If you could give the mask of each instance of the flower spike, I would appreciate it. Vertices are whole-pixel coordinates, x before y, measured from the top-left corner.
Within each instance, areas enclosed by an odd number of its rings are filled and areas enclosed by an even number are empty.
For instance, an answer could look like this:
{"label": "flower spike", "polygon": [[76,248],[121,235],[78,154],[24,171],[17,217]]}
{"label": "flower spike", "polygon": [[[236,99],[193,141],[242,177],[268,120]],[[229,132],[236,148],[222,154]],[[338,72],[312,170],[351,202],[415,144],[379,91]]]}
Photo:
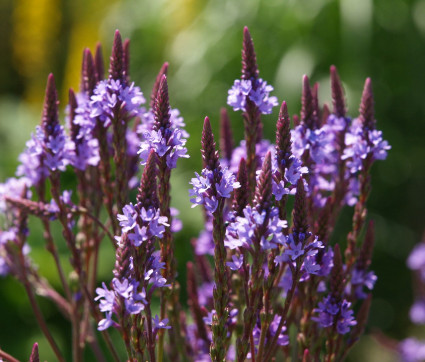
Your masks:
{"label": "flower spike", "polygon": [[70,87],[69,92],[69,109],[70,129],[70,135],[73,142],[75,143],[79,134],[81,126],[72,121],[74,120],[76,114],[76,110],[78,106],[75,94],[75,92]]}
{"label": "flower spike", "polygon": [[131,83],[130,82],[129,68],[130,64],[130,41],[128,38],[124,40],[123,47],[123,76],[127,84]]}
{"label": "flower spike", "polygon": [[220,148],[222,151],[222,157],[230,163],[234,146],[233,143],[233,139],[229,116],[226,108],[222,108],[220,114]]}
{"label": "flower spike", "polygon": [[259,177],[257,180],[257,185],[255,194],[254,203],[260,213],[264,211],[268,212],[271,203],[272,187],[271,162],[271,152],[269,151],[266,155],[263,164],[261,172]]}
{"label": "flower spike", "polygon": [[362,95],[360,107],[359,109],[360,117],[359,117],[364,126],[368,130],[372,130],[375,128],[374,109],[374,101],[372,87],[372,83],[370,78],[367,78],[364,87]]}
{"label": "flower spike", "polygon": [[331,84],[332,95],[333,105],[333,113],[338,117],[345,117],[346,113],[345,99],[344,94],[344,90],[336,68],[333,64],[330,68]]}
{"label": "flower spike", "polygon": [[306,193],[304,187],[304,183],[302,178],[300,178],[297,183],[293,213],[293,227],[292,231],[301,234],[306,234],[308,231],[309,225],[308,227],[307,214]]}
{"label": "flower spike", "polygon": [[216,145],[214,140],[214,136],[212,132],[211,125],[208,117],[205,117],[202,135],[201,143],[202,147],[201,151],[202,155],[204,168],[208,168],[210,170],[217,170],[221,168],[220,166],[219,159],[218,151],[216,151]]}
{"label": "flower spike", "polygon": [[120,33],[117,29],[116,31],[112,48],[112,53],[110,58],[109,77],[111,79],[118,80],[125,83],[124,72],[124,53],[123,49],[122,40]]}
{"label": "flower spike", "polygon": [[97,82],[95,69],[95,65],[92,53],[87,47],[83,53],[82,77],[81,78],[81,91],[90,96],[92,95]]}
{"label": "flower spike", "polygon": [[303,78],[302,102],[301,115],[301,122],[305,124],[308,128],[313,129],[317,128],[317,124],[316,120],[317,116],[315,113],[315,107],[313,95],[309,81],[308,75],[304,75]]}
{"label": "flower spike", "polygon": [[45,133],[45,141],[48,142],[48,136],[52,135],[57,125],[59,125],[58,104],[58,97],[53,74],[49,74],[47,82],[45,97],[43,112],[42,117],[42,126]]}
{"label": "flower spike", "polygon": [[290,118],[288,112],[287,105],[285,101],[283,101],[281,106],[277,123],[276,128],[276,158],[278,166],[282,175],[283,175],[285,169],[288,165],[289,158],[291,154],[291,146],[290,123]]}
{"label": "flower spike", "polygon": [[165,135],[165,130],[171,127],[170,118],[170,108],[169,103],[168,88],[167,79],[166,75],[162,75],[157,94],[155,100],[153,110],[155,120],[154,127],[156,131],[162,130],[163,133],[166,138],[168,137]]}
{"label": "flower spike", "polygon": [[102,46],[99,42],[96,47],[95,55],[94,59],[96,71],[96,78],[98,82],[104,79],[104,72],[105,74],[104,66],[104,62],[102,50]]}
{"label": "flower spike", "polygon": [[34,343],[31,354],[29,360],[31,362],[39,362],[39,354],[38,343]]}
{"label": "flower spike", "polygon": [[144,170],[142,175],[141,184],[138,191],[137,200],[140,203],[146,208],[152,206],[156,208],[158,207],[157,184],[156,180],[157,174],[157,156],[155,151],[151,150],[149,154],[147,162]]}
{"label": "flower spike", "polygon": [[248,183],[248,177],[247,173],[246,162],[244,158],[242,158],[239,164],[239,166],[236,180],[240,183],[240,187],[234,190],[233,209],[238,216],[242,216],[244,208],[248,205],[249,196],[248,191],[249,184]]}
{"label": "flower spike", "polygon": [[337,243],[334,248],[334,254],[333,263],[334,265],[331,271],[330,280],[330,288],[331,294],[335,302],[340,302],[342,296],[344,285],[344,278],[343,265],[342,258],[339,245]]}
{"label": "flower spike", "polygon": [[248,27],[245,27],[244,30],[243,44],[242,57],[242,79],[247,80],[252,80],[254,85],[257,78],[258,80],[259,73],[254,46]]}
{"label": "flower spike", "polygon": [[367,228],[365,237],[360,253],[357,264],[357,269],[364,270],[368,269],[370,265],[373,251],[374,243],[374,222],[371,220],[368,225]]}
{"label": "flower spike", "polygon": [[165,62],[162,66],[156,78],[151,94],[150,99],[151,97],[150,103],[150,107],[153,108],[154,108],[155,101],[160,85],[163,76],[167,76],[168,70],[168,66],[169,66],[168,62]]}

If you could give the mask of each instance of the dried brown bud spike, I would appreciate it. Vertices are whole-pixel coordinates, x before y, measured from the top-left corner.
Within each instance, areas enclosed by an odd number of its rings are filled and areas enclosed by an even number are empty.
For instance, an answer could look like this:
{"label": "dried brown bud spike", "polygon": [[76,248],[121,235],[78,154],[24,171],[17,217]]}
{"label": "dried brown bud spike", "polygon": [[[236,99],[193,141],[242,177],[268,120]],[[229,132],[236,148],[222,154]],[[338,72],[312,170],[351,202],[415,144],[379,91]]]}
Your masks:
{"label": "dried brown bud spike", "polygon": [[222,154],[223,158],[230,162],[232,157],[233,147],[233,137],[230,123],[230,119],[227,112],[226,108],[222,108],[220,114],[220,147]]}
{"label": "dried brown bud spike", "polygon": [[364,87],[359,111],[360,115],[360,119],[364,126],[367,130],[371,130],[375,128],[374,109],[374,101],[372,87],[372,83],[370,78],[367,78]]}
{"label": "dried brown bud spike", "polygon": [[212,132],[211,125],[208,117],[205,117],[204,122],[201,141],[202,148],[201,151],[203,160],[203,164],[204,168],[211,170],[217,170],[220,168],[218,151],[216,151],[216,145],[214,140],[214,136]]}
{"label": "dried brown bud spike", "polygon": [[247,27],[244,27],[243,47],[242,52],[242,79],[255,81],[258,79],[259,73],[253,41],[251,37],[250,33]]}
{"label": "dried brown bud spike", "polygon": [[330,68],[331,85],[333,105],[333,113],[338,117],[345,117],[346,113],[345,99],[344,94],[344,90],[336,68],[333,64]]}
{"label": "dried brown bud spike", "polygon": [[155,100],[157,96],[158,91],[160,86],[161,81],[164,75],[167,76],[168,70],[168,64],[166,61],[162,66],[156,78],[151,94],[150,99],[151,97],[150,106],[152,109],[154,106]]}
{"label": "dried brown bud spike", "polygon": [[95,62],[96,74],[96,79],[98,82],[104,79],[104,72],[105,74],[104,66],[104,62],[101,44],[99,42],[96,47],[94,62]]}
{"label": "dried brown bud spike", "polygon": [[118,80],[125,83],[124,68],[124,52],[120,32],[116,29],[112,49],[112,53],[110,58],[109,77],[111,79]]}
{"label": "dried brown bud spike", "polygon": [[59,124],[58,105],[58,99],[55,81],[53,74],[49,74],[47,82],[45,97],[43,112],[42,117],[42,126],[44,130],[46,136],[53,134],[55,127]]}
{"label": "dried brown bud spike", "polygon": [[81,81],[81,85],[80,87],[82,92],[86,93],[88,96],[92,95],[97,82],[96,75],[94,59],[92,54],[88,48],[86,48],[83,53],[82,77]]}
{"label": "dried brown bud spike", "polygon": [[159,203],[157,193],[157,157],[156,152],[152,149],[149,154],[147,162],[143,172],[141,180],[141,184],[138,191],[137,200],[140,203],[142,207],[147,208],[152,206],[157,208]]}
{"label": "dried brown bud spike", "polygon": [[155,121],[154,126],[154,130],[159,131],[157,130],[163,129],[163,130],[167,129],[171,127],[170,120],[170,111],[169,100],[167,79],[166,75],[162,75],[162,76],[156,98],[155,99],[153,110]]}

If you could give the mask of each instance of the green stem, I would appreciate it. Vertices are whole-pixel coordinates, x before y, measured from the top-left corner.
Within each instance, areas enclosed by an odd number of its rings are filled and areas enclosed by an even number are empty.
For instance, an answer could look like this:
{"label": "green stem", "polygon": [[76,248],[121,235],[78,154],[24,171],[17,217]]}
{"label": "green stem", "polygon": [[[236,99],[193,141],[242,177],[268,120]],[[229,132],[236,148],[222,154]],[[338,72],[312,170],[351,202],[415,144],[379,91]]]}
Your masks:
{"label": "green stem", "polygon": [[19,260],[23,270],[22,276],[23,280],[23,284],[29,299],[30,304],[33,310],[34,314],[41,329],[46,338],[54,352],[58,360],[62,362],[66,362],[60,351],[48,328],[40,309],[37,302],[33,291],[29,281],[26,275],[26,267],[25,258],[21,249],[19,252]]}

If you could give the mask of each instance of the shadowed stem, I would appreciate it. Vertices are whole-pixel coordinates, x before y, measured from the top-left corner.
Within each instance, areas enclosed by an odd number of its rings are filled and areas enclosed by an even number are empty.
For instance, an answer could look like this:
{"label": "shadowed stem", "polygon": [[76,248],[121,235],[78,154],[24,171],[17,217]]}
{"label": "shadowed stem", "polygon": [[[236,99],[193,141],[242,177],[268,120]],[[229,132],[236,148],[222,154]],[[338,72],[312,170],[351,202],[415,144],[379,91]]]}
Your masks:
{"label": "shadowed stem", "polygon": [[[72,296],[69,285],[66,279],[55,244],[54,243],[52,235],[50,230],[50,226],[49,221],[43,218],[42,222],[44,229],[44,237],[47,243],[46,248],[52,255],[58,272],[61,283],[64,289],[65,295],[70,303],[72,299]],[[45,184],[44,180],[40,181],[36,188],[39,199],[41,202],[45,203]]]}
{"label": "shadowed stem", "polygon": [[117,248],[116,241],[115,239],[108,229],[96,216],[92,214],[86,209],[82,207],[78,207],[75,209],[73,209],[70,211],[85,215],[92,219],[105,233],[109,238],[111,241],[115,249]]}
{"label": "shadowed stem", "polygon": [[[99,322],[102,317],[100,316],[95,303],[93,297],[88,290],[81,275],[79,275],[80,283],[83,281],[82,285],[82,289],[85,296],[89,302],[91,313],[96,322]],[[111,338],[109,334],[106,330],[101,331],[101,332],[104,339],[113,357],[116,362],[120,362],[120,358],[117,353],[113,344]]]}
{"label": "shadowed stem", "polygon": [[252,202],[254,195],[256,184],[256,173],[257,167],[256,144],[259,136],[258,131],[259,126],[261,123],[259,110],[258,109],[253,102],[247,99],[247,110],[243,113],[245,133],[246,147],[247,156],[246,163],[248,178],[248,183],[249,187],[248,198],[249,203],[253,203]]}
{"label": "shadowed stem", "polygon": [[229,299],[228,280],[228,276],[225,261],[226,263],[226,250],[224,244],[225,232],[225,228],[223,216],[223,209],[225,201],[222,197],[217,207],[217,209],[213,214],[213,237],[215,246],[214,249],[214,255],[215,261],[214,276],[215,286],[213,294],[214,298],[214,307],[216,311],[216,315],[213,316],[212,331],[213,331],[212,342],[210,349],[210,353],[212,361],[222,361],[225,359],[226,351],[226,347],[227,329],[226,324],[228,316],[228,303]]}
{"label": "shadowed stem", "polygon": [[9,354],[0,349],[0,358],[4,358],[6,361],[13,362],[18,362],[20,361]]}
{"label": "shadowed stem", "polygon": [[270,360],[274,354],[277,347],[277,342],[282,329],[286,322],[287,315],[293,298],[300,274],[301,266],[303,261],[298,261],[293,277],[291,288],[288,293],[286,298],[284,308],[281,314],[281,318],[277,329],[271,343],[268,347],[268,352],[264,358],[263,362],[264,361],[266,362]]}
{"label": "shadowed stem", "polygon": [[[160,212],[162,216],[166,216],[169,224],[171,225],[170,204],[170,180],[171,170],[167,167],[165,158],[159,158],[159,190],[158,194],[159,198]],[[163,261],[165,264],[165,269],[163,272],[163,276],[174,285],[174,277],[172,265],[173,260],[172,241],[170,226],[167,226],[160,242],[162,263]],[[161,306],[160,311],[161,320],[166,317],[167,304],[169,301],[168,291],[163,288],[162,287],[160,295],[160,302]],[[158,362],[163,362],[164,344],[165,331],[161,329],[158,333]],[[170,331],[170,334],[177,331]]]}
{"label": "shadowed stem", "polygon": [[40,327],[42,331],[49,343],[59,361],[66,362],[60,351],[48,328],[40,309],[36,300],[35,295],[33,291],[30,283],[27,277],[26,270],[25,262],[25,258],[21,248],[19,251],[19,260],[22,267],[24,271],[22,274],[23,284],[29,299],[30,304],[33,310],[35,316]]}

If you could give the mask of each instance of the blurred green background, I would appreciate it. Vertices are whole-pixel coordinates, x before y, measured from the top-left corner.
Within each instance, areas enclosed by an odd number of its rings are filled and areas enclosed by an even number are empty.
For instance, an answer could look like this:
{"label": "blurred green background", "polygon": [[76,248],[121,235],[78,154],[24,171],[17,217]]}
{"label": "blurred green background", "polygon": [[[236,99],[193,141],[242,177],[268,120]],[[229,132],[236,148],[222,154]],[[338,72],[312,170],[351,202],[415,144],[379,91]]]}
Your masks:
{"label": "blurred green background", "polygon": [[[131,39],[131,77],[148,97],[157,72],[164,61],[169,61],[170,104],[181,110],[191,137],[188,143],[191,160],[181,160],[173,178],[173,204],[181,210],[185,229],[178,235],[176,248],[181,282],[185,277],[185,262],[191,257],[190,238],[196,236],[201,226],[199,210],[189,208],[187,189],[190,177],[201,168],[199,139],[204,116],[209,114],[217,135],[219,110],[226,105],[227,91],[240,74],[240,57],[243,26],[248,25],[254,40],[261,77],[273,85],[279,101],[286,100],[291,114],[299,113],[302,74],[307,74],[313,82],[320,82],[320,101],[330,103],[329,66],[335,64],[344,83],[350,114],[356,116],[365,77],[373,79],[377,124],[392,147],[387,161],[374,164],[372,182],[373,188],[369,203],[369,217],[376,221],[376,245],[372,267],[378,276],[369,323],[368,332],[380,331],[390,338],[399,339],[425,332],[411,326],[408,319],[408,310],[413,298],[410,273],[405,266],[406,257],[415,243],[420,241],[424,226],[425,206],[425,116],[425,0],[118,0],[0,0],[0,181],[14,174],[19,153],[40,119],[45,83],[48,73],[53,72],[57,80],[63,113],[68,87],[78,88],[82,48],[88,47],[93,50],[98,40],[102,42],[106,60],[109,56],[114,30],[119,28],[123,36]],[[23,288],[11,278],[0,279],[0,347],[21,359],[27,359],[33,342],[39,340],[42,360],[55,360],[33,319]],[[353,351],[351,360],[378,361],[392,361],[395,357],[368,335]],[[51,260],[44,249],[39,223],[35,221],[30,242],[35,260],[43,274],[55,282]],[[71,334],[59,315],[48,302],[40,300],[44,312],[59,342],[67,349],[65,341]],[[100,276],[104,280],[110,280],[113,261],[112,251],[106,248]],[[265,136],[273,140],[278,109],[264,119]],[[237,141],[243,137],[241,113],[229,112]],[[343,238],[349,227],[351,210],[342,215],[342,227],[338,228],[336,239]],[[67,257],[65,246],[61,245],[64,261]]]}

